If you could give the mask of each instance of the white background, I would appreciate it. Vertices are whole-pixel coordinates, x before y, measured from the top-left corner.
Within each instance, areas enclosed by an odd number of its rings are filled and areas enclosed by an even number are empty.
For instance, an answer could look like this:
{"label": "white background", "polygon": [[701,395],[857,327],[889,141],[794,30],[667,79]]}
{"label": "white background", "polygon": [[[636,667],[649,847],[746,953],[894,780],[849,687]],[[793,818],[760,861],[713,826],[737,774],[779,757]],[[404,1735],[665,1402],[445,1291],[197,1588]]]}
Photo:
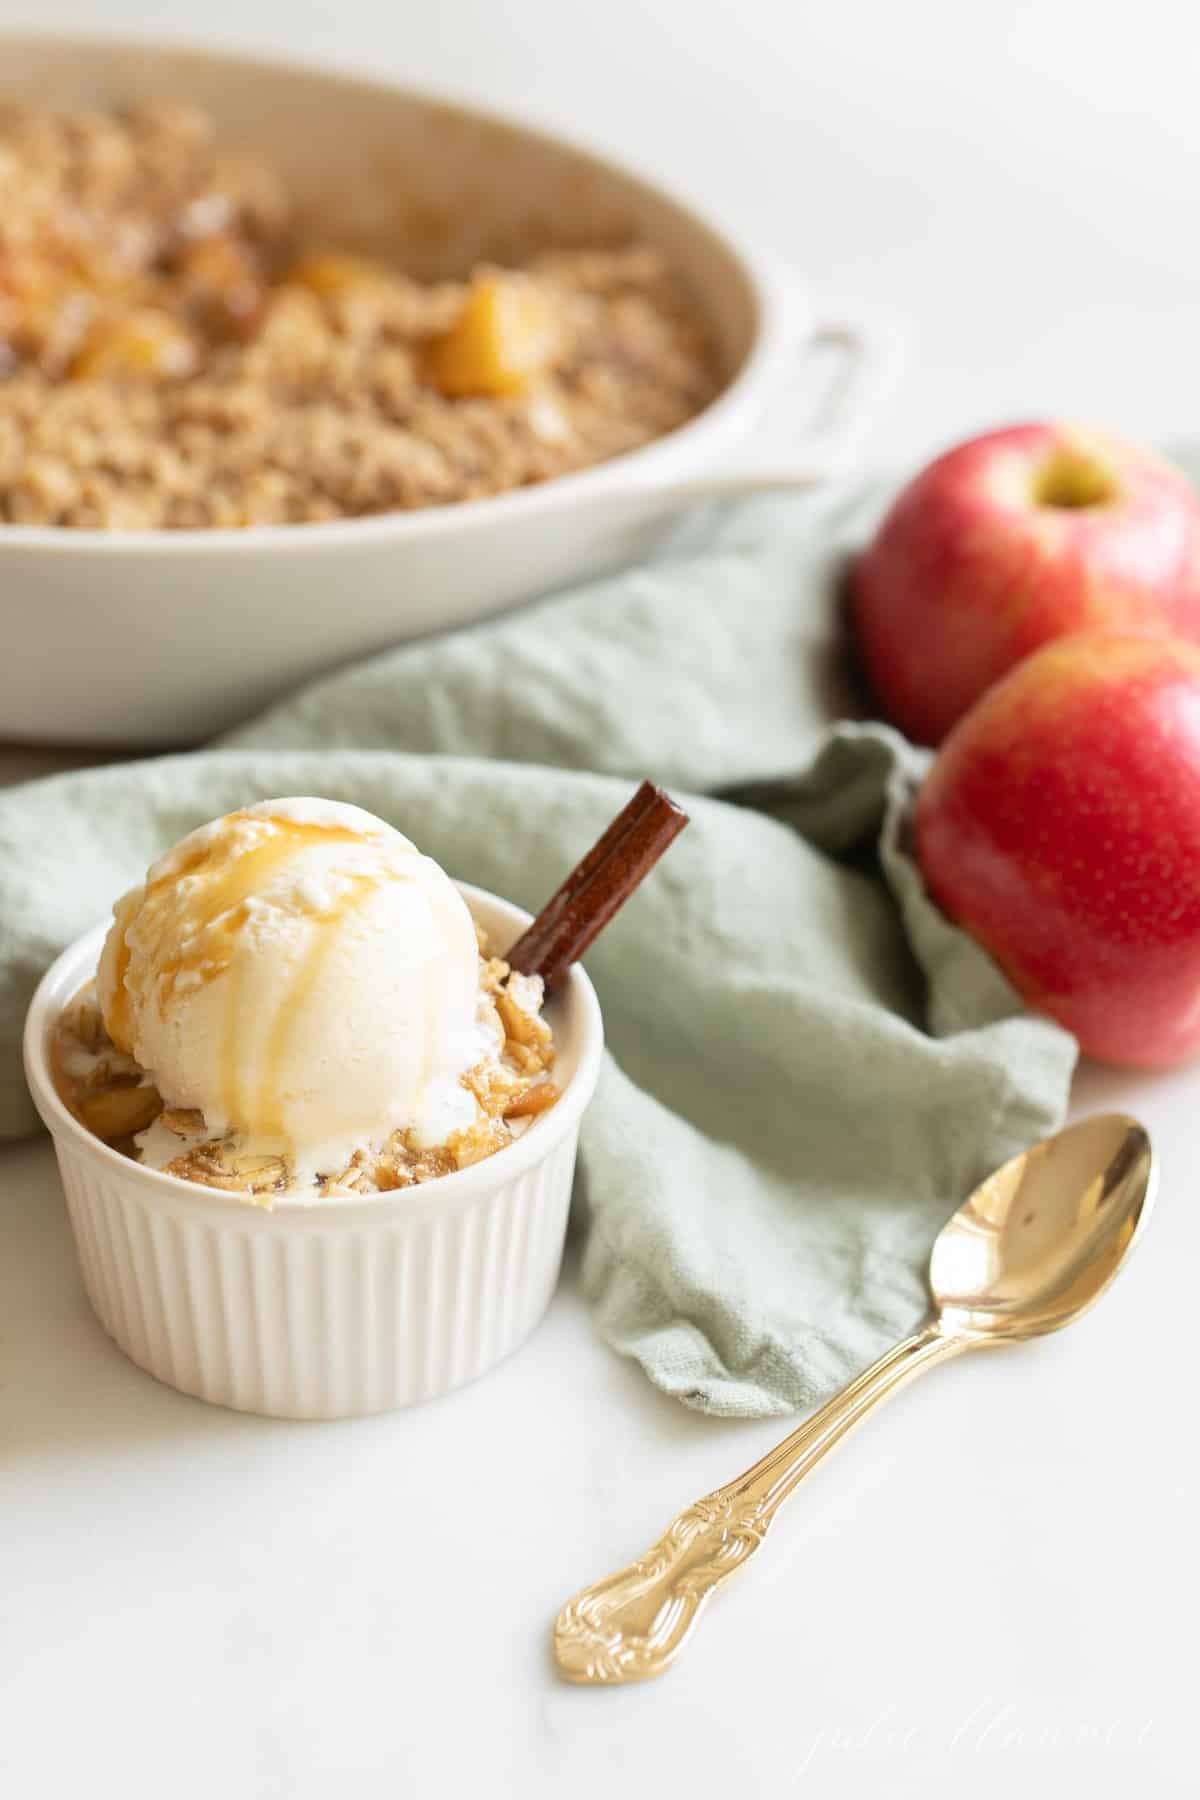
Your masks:
{"label": "white background", "polygon": [[[241,1418],[174,1396],[125,1363],[85,1310],[48,1150],[35,1144],[0,1154],[0,1791],[27,1800],[69,1792],[262,1800],[453,1793],[924,1796],[1161,1795],[1196,1791],[1196,1364],[1195,1074],[1132,1080],[1089,1071],[1076,1102],[1136,1109],[1156,1133],[1165,1166],[1159,1215],[1135,1267],[1096,1314],[1058,1340],[939,1372],[899,1400],[807,1483],[751,1571],[716,1603],[688,1657],[661,1685],[611,1694],[557,1686],[546,1655],[548,1621],[566,1593],[645,1546],[673,1511],[762,1452],[779,1429],[704,1421],[665,1401],[596,1341],[569,1279],[530,1347],[484,1383],[419,1412],[359,1423],[303,1427]],[[145,30],[355,62],[525,112],[611,147],[727,214],[803,268],[817,291],[898,306],[917,328],[909,379],[871,448],[880,461],[912,460],[974,427],[1066,411],[1167,441],[1200,428],[1199,16],[1192,5],[1141,5],[765,0],[194,0],[44,0],[0,10],[2,23]],[[0,767],[10,778],[35,762],[9,754]]]}

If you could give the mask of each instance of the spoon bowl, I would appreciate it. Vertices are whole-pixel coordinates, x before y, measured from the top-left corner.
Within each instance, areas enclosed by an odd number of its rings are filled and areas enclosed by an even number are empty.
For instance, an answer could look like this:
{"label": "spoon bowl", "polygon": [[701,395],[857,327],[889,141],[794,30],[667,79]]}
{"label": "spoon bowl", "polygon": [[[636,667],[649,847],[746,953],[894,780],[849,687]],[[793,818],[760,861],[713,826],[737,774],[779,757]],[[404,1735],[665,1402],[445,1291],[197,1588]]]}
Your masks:
{"label": "spoon bowl", "polygon": [[929,1269],[930,1286],[943,1331],[1002,1339],[1026,1338],[1059,1329],[1092,1305],[1109,1286],[1149,1215],[1155,1172],[1150,1139],[1138,1122],[1121,1114],[1105,1114],[1084,1120],[1016,1156],[981,1183],[946,1224],[933,1246]]}

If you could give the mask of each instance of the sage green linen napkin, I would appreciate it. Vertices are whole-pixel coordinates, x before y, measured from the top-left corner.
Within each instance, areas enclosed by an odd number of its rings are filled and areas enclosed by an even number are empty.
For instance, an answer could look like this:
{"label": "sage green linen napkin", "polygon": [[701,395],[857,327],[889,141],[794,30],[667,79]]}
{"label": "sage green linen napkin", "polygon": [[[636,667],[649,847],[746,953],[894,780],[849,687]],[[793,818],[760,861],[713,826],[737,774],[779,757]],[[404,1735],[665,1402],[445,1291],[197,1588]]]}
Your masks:
{"label": "sage green linen napkin", "polygon": [[357,802],[395,823],[452,872],[536,908],[645,774],[683,791],[695,821],[587,959],[603,1003],[611,1055],[585,1125],[577,1210],[583,1284],[602,1334],[668,1393],[713,1414],[769,1415],[813,1403],[910,1327],[924,1309],[924,1260],[940,1222],[989,1167],[1062,1120],[1075,1055],[1071,1038],[1027,1013],[993,964],[930,905],[905,845],[905,817],[922,758],[884,726],[850,720],[839,674],[837,577],[844,554],[874,521],[877,493],[838,491],[802,500],[765,500],[689,520],[647,565],[526,609],[498,623],[395,651],[321,681],[207,751],[56,777],[0,793],[0,1133],[13,1137],[36,1123],[18,1065],[21,1016],[37,976],[60,947],[101,916],[156,852],[203,819],[258,798],[306,791]]}

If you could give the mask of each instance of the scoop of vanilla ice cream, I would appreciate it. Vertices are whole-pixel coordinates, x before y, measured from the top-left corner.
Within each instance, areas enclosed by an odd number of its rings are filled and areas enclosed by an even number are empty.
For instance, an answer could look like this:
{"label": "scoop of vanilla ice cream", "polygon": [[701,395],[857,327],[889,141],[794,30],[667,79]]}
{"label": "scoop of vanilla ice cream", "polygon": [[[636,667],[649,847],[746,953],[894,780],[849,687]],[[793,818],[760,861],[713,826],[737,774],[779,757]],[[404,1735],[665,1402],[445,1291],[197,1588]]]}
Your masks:
{"label": "scoop of vanilla ice cream", "polygon": [[459,1078],[481,1058],[477,940],[467,905],[444,872],[400,833],[360,808],[314,799],[265,801],[214,821],[187,836],[149,869],[145,883],[118,901],[97,974],[98,997],[110,1038],[150,1073],[168,1106],[200,1110],[211,1134],[234,1133],[248,1150],[290,1156],[297,1180],[339,1168],[356,1148],[381,1144],[395,1128],[410,1127],[419,1145],[434,1145],[473,1122],[478,1106]]}

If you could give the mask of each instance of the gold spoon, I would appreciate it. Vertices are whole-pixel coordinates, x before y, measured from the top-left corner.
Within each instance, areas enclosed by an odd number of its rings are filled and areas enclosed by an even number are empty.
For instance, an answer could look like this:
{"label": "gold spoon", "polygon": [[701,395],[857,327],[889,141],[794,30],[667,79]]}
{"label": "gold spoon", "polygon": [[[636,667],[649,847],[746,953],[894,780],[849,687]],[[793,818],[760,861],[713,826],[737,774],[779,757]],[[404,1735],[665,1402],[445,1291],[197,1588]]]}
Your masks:
{"label": "gold spoon", "polygon": [[966,1349],[1010,1343],[1056,1330],[1074,1320],[1104,1293],[1139,1236],[1149,1213],[1157,1174],[1148,1133],[1132,1118],[1108,1113],[1077,1123],[1010,1160],[976,1189],[943,1228],[933,1246],[929,1269],[934,1315],[922,1328],[880,1358],[746,1473],[682,1511],[646,1556],[580,1592],[560,1611],[554,1627],[554,1652],[561,1675],[577,1683],[612,1684],[645,1680],[663,1673],[683,1647],[710,1595],[758,1549],[776,1513],[805,1475],[874,1405],[922,1370]]}

